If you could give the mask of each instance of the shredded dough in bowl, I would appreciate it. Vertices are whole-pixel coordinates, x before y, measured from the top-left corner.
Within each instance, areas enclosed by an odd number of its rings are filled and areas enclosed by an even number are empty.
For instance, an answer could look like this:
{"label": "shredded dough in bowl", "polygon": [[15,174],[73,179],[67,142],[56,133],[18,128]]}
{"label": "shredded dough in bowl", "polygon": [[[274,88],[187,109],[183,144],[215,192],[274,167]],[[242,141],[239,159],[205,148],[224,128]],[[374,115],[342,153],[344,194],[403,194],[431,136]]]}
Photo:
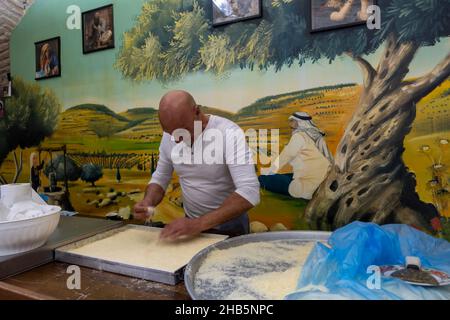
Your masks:
{"label": "shredded dough in bowl", "polygon": [[194,282],[194,289],[197,296],[201,299],[226,300],[282,300],[287,295],[295,291],[302,268],[308,256],[312,250],[316,242],[306,242],[299,240],[279,240],[275,241],[256,242],[221,250],[216,249],[210,252],[196,274]]}

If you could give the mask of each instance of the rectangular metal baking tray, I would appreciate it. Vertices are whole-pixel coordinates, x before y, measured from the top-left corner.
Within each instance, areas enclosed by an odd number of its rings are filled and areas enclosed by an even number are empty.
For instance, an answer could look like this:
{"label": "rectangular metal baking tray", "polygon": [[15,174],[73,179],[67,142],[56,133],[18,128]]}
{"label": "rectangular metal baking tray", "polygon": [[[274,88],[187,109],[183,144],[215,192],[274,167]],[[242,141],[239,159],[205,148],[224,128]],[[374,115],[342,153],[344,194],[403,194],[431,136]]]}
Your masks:
{"label": "rectangular metal baking tray", "polygon": [[[123,231],[130,229],[148,230],[149,229],[159,230],[161,229],[151,227],[132,225],[127,225],[123,227],[98,234],[97,235],[56,249],[55,252],[55,259],[58,261],[80,266],[88,267],[93,269],[115,273],[146,280],[158,282],[171,285],[175,285],[182,281],[184,277],[184,272],[185,266],[179,269],[174,272],[170,272],[136,266],[90,257],[69,252],[69,251],[106,238]],[[225,236],[209,234],[204,234],[204,236],[211,237],[223,238]]]}
{"label": "rectangular metal baking tray", "polygon": [[99,233],[122,226],[122,222],[76,216],[72,217],[68,217],[62,216],[60,220],[57,228],[44,246],[31,251],[10,256],[0,257],[0,280],[13,276],[50,262],[54,261],[54,252],[55,248],[63,246],[82,239],[87,238]]}

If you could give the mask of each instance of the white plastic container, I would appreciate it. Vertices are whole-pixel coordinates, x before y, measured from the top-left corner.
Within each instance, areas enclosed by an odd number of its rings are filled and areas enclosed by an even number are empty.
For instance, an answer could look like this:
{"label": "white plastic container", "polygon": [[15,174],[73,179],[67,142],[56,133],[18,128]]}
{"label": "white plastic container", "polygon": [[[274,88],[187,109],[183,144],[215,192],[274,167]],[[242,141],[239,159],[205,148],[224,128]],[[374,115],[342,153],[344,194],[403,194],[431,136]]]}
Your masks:
{"label": "white plastic container", "polygon": [[0,256],[6,256],[31,251],[44,245],[55,230],[59,222],[61,208],[56,206],[51,206],[51,213],[40,217],[24,220],[0,222]]}
{"label": "white plastic container", "polygon": [[10,207],[16,203],[24,201],[31,200],[33,196],[33,190],[28,182],[23,184],[18,184],[0,185],[0,198],[5,206]]}

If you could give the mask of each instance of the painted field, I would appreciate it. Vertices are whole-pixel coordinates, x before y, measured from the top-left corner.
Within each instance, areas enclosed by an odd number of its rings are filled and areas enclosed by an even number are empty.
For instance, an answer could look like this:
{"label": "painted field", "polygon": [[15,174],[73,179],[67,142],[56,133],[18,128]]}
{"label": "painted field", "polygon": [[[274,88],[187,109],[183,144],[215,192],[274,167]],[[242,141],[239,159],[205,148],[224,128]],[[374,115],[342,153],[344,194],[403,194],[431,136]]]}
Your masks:
{"label": "painted field", "polygon": [[[150,108],[133,108],[121,113],[116,113],[106,106],[87,104],[68,109],[61,114],[58,128],[50,139],[45,140],[43,146],[58,146],[66,144],[70,153],[80,165],[94,161],[106,162],[105,157],[129,157],[138,161],[121,162],[121,182],[117,181],[115,165],[103,168],[103,177],[96,182],[97,190],[93,192],[85,192],[89,185],[81,180],[70,183],[71,202],[80,213],[88,215],[103,216],[110,212],[129,207],[142,198],[145,186],[150,179],[151,155],[155,154],[155,163],[162,132],[158,121],[157,110]],[[304,111],[312,115],[316,124],[326,133],[326,140],[330,149],[334,152],[357,105],[361,90],[360,86],[352,84],[344,84],[339,86],[317,88],[262,98],[235,114],[214,108],[203,107],[205,112],[226,117],[235,121],[244,129],[279,129],[281,137],[281,149],[289,140],[291,132],[288,126],[288,118],[293,112]],[[440,130],[444,123],[448,126],[450,115],[448,108],[450,101],[449,89],[450,81],[446,82],[418,104],[417,118],[410,135],[406,138],[404,159],[411,171],[415,173],[418,182],[417,189],[423,200],[439,206],[442,215],[449,217],[448,200],[448,166],[450,162],[448,147],[444,142],[449,140],[448,131]],[[307,202],[274,194],[263,190],[261,204],[250,212],[251,219],[260,221],[269,226],[281,222],[291,229],[309,229],[302,216]],[[166,223],[183,214],[180,188],[175,176],[166,198],[159,208],[155,219]],[[29,180],[29,165],[28,161],[31,150],[22,150],[23,166],[19,181],[23,182]],[[7,179],[11,179],[16,169],[11,154],[1,167],[1,171]],[[106,206],[97,207],[110,191],[124,193]],[[437,193],[433,183],[436,179],[436,168],[441,177],[441,193]],[[43,160],[49,161],[49,154],[42,154]],[[423,152],[423,146],[430,146],[429,152]],[[43,186],[48,184],[46,177],[42,176]],[[432,167],[439,163],[443,167]],[[282,172],[289,172],[288,167]]]}
{"label": "painted field", "polygon": [[406,164],[415,175],[417,180],[417,190],[423,201],[434,204],[438,209],[442,216],[450,218],[450,148],[449,150],[450,133],[448,129],[450,122],[450,110],[448,106],[450,105],[450,81],[447,80],[417,105],[417,117],[411,132],[405,139],[405,147],[404,160]]}

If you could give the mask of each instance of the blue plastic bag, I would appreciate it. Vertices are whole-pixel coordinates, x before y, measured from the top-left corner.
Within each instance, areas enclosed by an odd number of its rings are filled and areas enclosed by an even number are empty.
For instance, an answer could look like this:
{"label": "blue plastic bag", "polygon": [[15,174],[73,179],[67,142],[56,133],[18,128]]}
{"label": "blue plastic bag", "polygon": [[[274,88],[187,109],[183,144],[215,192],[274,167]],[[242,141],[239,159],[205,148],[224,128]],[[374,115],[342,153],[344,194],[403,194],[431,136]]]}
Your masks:
{"label": "blue plastic bag", "polygon": [[372,300],[393,299],[397,300],[410,299],[450,299],[450,287],[430,287],[414,286],[397,279],[381,277],[380,288],[372,289],[368,283],[374,275],[373,270],[367,270],[372,266],[395,265],[405,265],[405,256],[415,256],[420,258],[423,267],[431,268],[443,271],[450,274],[450,243],[445,240],[435,238],[406,225],[390,225],[380,226],[370,223],[355,222],[340,229],[333,233],[328,241],[330,248],[321,243],[317,244],[308,258],[303,268],[297,287],[297,291],[287,296],[287,300],[308,299],[368,299]]}

